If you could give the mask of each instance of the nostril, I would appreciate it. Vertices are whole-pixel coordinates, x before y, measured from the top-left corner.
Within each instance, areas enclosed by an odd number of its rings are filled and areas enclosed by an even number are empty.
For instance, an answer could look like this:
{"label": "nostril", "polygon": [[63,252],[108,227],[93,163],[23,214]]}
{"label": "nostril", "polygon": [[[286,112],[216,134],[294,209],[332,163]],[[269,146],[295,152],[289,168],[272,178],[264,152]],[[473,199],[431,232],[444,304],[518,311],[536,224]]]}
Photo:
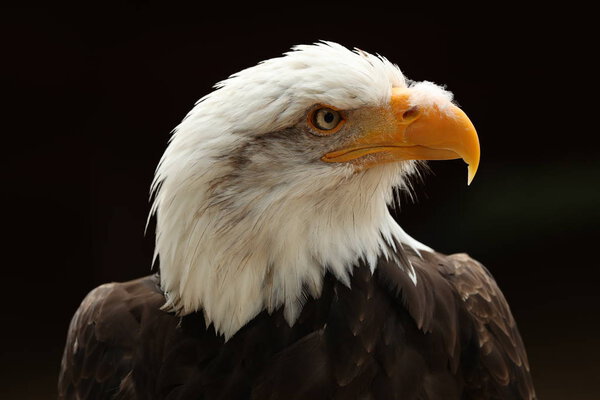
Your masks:
{"label": "nostril", "polygon": [[418,106],[414,106],[402,113],[402,117],[404,121],[408,121],[416,119],[419,115],[420,114],[420,110]]}

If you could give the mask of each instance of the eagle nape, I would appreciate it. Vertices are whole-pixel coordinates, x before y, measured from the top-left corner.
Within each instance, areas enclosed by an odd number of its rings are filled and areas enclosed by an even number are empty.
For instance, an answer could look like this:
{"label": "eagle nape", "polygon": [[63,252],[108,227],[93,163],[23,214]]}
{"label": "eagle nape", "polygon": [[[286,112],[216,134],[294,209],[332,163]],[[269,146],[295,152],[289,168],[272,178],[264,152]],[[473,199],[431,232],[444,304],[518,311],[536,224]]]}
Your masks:
{"label": "eagle nape", "polygon": [[76,312],[69,327],[58,384],[60,399],[405,399],[536,399],[525,348],[507,302],[488,270],[466,254],[442,254],[408,236],[387,210],[396,187],[404,190],[425,160],[463,159],[468,165],[468,184],[473,180],[479,164],[480,148],[476,130],[466,114],[453,103],[452,93],[433,83],[408,81],[396,65],[381,57],[328,42],[297,46],[289,52],[232,75],[203,97],[174,131],[155,173],[151,214],[156,218],[155,256],[159,264],[158,273],[129,282],[105,284],[91,291]]}

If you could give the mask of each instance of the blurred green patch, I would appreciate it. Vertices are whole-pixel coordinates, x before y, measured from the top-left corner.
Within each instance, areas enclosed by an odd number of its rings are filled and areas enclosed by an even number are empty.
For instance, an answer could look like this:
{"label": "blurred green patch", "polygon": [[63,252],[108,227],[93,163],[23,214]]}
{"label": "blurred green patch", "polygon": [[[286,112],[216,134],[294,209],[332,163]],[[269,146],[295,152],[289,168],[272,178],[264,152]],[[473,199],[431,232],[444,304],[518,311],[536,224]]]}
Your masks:
{"label": "blurred green patch", "polygon": [[413,204],[405,199],[401,212],[397,215],[402,226],[417,239],[445,252],[467,251],[473,253],[487,252],[509,247],[516,251],[518,244],[536,245],[549,240],[553,242],[559,240],[572,244],[582,240],[589,240],[598,233],[600,222],[600,163],[581,161],[542,164],[482,165],[473,184],[469,188],[464,183],[466,171],[462,163],[431,164],[432,173],[426,176],[424,184],[416,185],[415,190],[418,200]]}

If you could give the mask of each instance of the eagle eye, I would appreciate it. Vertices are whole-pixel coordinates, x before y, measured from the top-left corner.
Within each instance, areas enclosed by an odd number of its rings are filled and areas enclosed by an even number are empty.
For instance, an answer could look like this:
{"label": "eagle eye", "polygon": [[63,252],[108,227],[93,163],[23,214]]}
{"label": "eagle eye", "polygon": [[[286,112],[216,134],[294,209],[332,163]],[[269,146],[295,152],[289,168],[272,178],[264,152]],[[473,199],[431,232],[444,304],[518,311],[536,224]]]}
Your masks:
{"label": "eagle eye", "polygon": [[340,112],[330,107],[324,106],[320,106],[309,113],[308,123],[313,129],[313,133],[319,136],[330,135],[338,131],[343,124],[344,120]]}

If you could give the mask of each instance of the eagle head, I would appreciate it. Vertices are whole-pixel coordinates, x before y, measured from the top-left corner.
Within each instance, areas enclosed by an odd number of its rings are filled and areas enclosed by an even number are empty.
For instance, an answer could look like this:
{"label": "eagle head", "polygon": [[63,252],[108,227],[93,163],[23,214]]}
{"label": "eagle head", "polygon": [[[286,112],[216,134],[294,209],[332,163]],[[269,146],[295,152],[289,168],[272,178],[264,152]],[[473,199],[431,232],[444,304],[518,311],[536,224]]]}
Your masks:
{"label": "eagle head", "polygon": [[227,339],[261,311],[271,312],[282,307],[288,323],[293,324],[307,296],[319,297],[324,274],[329,272],[342,282],[348,282],[353,266],[362,259],[374,268],[377,257],[389,257],[388,249],[406,245],[420,251],[429,249],[408,236],[392,218],[386,206],[393,200],[393,188],[407,189],[410,176],[418,172],[419,160],[463,159],[469,166],[468,181],[473,180],[479,161],[479,145],[476,132],[466,115],[452,103],[452,94],[431,82],[409,82],[397,67],[384,58],[358,50],[352,51],[333,42],[298,46],[281,57],[271,59],[237,73],[216,85],[214,91],[201,99],[175,130],[157,169],[152,188],[154,195],[152,212],[157,217],[155,257],[159,257],[162,288],[168,298],[164,308],[184,315],[198,310]]}

